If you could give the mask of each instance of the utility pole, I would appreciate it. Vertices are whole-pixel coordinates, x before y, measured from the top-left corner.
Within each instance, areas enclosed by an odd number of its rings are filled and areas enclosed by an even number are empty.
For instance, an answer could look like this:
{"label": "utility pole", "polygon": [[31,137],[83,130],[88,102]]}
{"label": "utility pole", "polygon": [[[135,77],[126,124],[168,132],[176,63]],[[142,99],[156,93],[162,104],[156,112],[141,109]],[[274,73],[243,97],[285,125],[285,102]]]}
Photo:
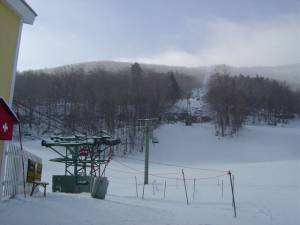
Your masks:
{"label": "utility pole", "polygon": [[146,120],[145,123],[145,157],[144,174],[144,183],[145,185],[148,184],[149,167],[149,132],[150,134],[149,129],[149,120]]}
{"label": "utility pole", "polygon": [[145,154],[144,177],[144,185],[148,184],[149,168],[149,145],[150,133],[150,129],[152,129],[152,122],[158,120],[157,118],[153,118],[151,119],[139,119],[139,121],[143,121],[144,123],[144,128],[145,146]]}

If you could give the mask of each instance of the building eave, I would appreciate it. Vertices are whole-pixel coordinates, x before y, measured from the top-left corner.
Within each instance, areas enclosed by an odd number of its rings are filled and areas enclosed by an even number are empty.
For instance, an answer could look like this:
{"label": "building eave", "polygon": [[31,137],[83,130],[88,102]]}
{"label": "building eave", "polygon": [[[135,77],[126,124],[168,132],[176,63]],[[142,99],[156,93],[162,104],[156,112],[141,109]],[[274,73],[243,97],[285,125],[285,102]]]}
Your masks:
{"label": "building eave", "polygon": [[37,14],[24,0],[0,0],[1,1],[5,4],[18,15],[21,19],[23,23],[29,24],[33,24]]}
{"label": "building eave", "polygon": [[11,117],[15,123],[19,123],[19,119],[18,117],[13,111],[2,97],[0,97],[0,104],[4,106],[9,114],[11,115]]}

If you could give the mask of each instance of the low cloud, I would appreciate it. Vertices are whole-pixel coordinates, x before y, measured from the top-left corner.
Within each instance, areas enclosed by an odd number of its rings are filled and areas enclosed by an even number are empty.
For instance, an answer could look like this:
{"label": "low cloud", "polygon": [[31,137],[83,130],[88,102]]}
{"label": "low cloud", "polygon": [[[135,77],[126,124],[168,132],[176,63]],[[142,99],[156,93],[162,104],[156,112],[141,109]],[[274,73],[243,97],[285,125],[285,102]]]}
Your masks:
{"label": "low cloud", "polygon": [[[194,18],[187,19],[185,29],[181,29],[182,32],[175,33],[163,31],[159,34],[153,34],[154,37],[145,37],[138,45],[133,41],[125,38],[123,42],[112,38],[109,34],[105,35],[96,32],[90,33],[86,31],[80,32],[73,29],[67,29],[53,27],[48,24],[37,21],[36,26],[24,26],[24,30],[21,45],[18,70],[43,68],[82,62],[102,60],[135,61],[153,64],[160,64],[182,66],[196,66],[220,64],[228,64],[234,66],[252,66],[263,65],[268,66],[296,63],[300,63],[300,15],[292,14],[270,19],[266,21],[232,21],[221,18],[205,18],[205,20],[198,20]],[[150,39],[155,37],[158,41],[164,38],[164,41],[154,44]],[[170,36],[174,35],[176,38],[165,40],[166,33]]]}
{"label": "low cloud", "polygon": [[[188,51],[179,49],[171,49],[156,55],[131,58],[120,58],[117,60],[128,61],[135,61],[154,64],[160,64],[184,66],[195,66],[219,64],[228,64],[236,66],[255,66],[262,65],[271,66],[294,63],[300,63],[300,15],[290,15],[278,17],[268,21],[259,21],[235,22],[219,19],[215,19],[214,21],[207,24],[208,28],[205,33],[202,33],[202,39],[205,40],[205,46],[201,45],[201,47],[194,49],[192,53]],[[199,26],[194,22],[194,29],[196,29],[203,23],[199,23]]]}

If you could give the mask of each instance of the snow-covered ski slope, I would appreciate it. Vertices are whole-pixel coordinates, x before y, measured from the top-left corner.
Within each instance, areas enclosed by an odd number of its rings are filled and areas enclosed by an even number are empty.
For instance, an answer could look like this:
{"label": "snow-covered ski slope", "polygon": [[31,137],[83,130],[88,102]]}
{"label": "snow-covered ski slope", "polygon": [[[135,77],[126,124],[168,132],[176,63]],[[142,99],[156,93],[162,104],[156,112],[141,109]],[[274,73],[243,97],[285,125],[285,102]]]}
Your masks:
{"label": "snow-covered ski slope", "polygon": [[[182,124],[163,125],[153,134],[159,138],[159,144],[151,144],[150,151],[150,185],[145,187],[144,198],[142,200],[143,180],[143,153],[123,157],[115,157],[109,166],[106,173],[110,181],[108,193],[106,200],[100,200],[92,199],[89,194],[80,194],[48,193],[45,200],[41,193],[29,198],[18,197],[0,204],[0,225],[8,225],[29,224],[33,225],[72,224],[107,225],[111,224],[134,225],[145,224],[162,225],[235,225],[300,225],[300,130],[299,121],[295,121],[286,127],[248,126],[236,137],[220,139],[214,135],[213,124],[200,124],[187,127]],[[63,165],[47,161],[57,156],[53,152],[40,146],[40,141],[26,141],[25,145],[27,149],[43,158],[43,179],[51,183],[51,175],[64,173]],[[228,175],[223,172],[230,169],[235,177],[235,190],[237,205],[237,218],[233,218],[233,213]],[[186,205],[181,169],[184,169],[187,180],[187,188],[190,205]],[[138,181],[138,199],[136,196],[135,175]],[[166,181],[166,190],[164,199],[164,186]],[[224,187],[222,199],[222,180]],[[196,179],[194,192],[194,179]]]}

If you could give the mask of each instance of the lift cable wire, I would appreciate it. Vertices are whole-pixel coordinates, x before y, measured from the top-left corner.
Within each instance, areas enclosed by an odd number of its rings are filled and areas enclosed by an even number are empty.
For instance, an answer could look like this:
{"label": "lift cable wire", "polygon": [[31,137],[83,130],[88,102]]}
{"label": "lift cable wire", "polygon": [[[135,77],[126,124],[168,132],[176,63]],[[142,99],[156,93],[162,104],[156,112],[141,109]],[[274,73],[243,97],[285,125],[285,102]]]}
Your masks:
{"label": "lift cable wire", "polygon": [[[228,171],[215,169],[201,168],[195,167],[191,167],[183,165],[179,165],[167,163],[164,163],[156,161],[148,161],[151,163],[161,165],[172,167],[184,168],[189,169],[199,170],[215,172],[224,172],[228,173]],[[123,156],[114,156],[114,157],[130,159],[130,160],[141,161],[143,162],[144,161],[143,159],[139,159],[125,156],[121,157]]]}
{"label": "lift cable wire", "polygon": [[[185,180],[198,180],[215,179],[224,176],[228,175],[228,172],[223,172],[224,173],[213,176],[203,177],[187,178]],[[166,179],[173,180],[180,180],[184,178],[178,177],[173,177],[163,176],[155,174],[153,174],[149,173],[150,176]],[[114,160],[116,161],[113,162],[116,162],[125,167],[132,170],[137,172],[141,174],[143,174],[143,171],[141,171],[130,166],[122,162]],[[123,173],[126,173],[133,174],[130,172],[123,171]]]}

